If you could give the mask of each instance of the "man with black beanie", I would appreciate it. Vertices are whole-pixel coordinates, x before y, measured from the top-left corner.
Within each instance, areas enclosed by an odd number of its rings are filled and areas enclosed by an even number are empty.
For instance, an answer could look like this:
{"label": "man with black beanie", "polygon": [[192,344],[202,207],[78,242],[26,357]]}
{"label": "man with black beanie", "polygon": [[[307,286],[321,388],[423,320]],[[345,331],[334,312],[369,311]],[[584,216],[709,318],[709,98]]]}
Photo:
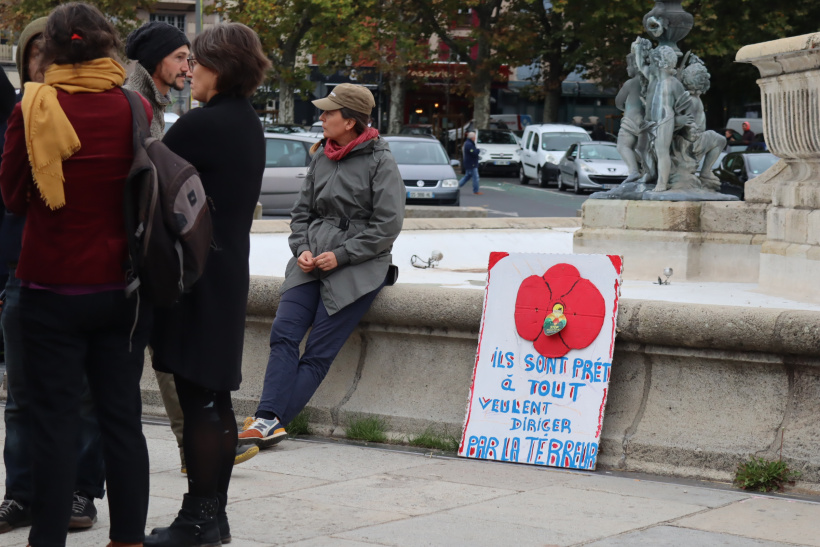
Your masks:
{"label": "man with black beanie", "polygon": [[183,90],[188,67],[188,59],[190,52],[190,42],[184,33],[176,27],[167,23],[154,21],[144,24],[129,35],[126,42],[126,57],[138,62],[124,87],[139,92],[149,101],[153,109],[153,119],[151,125],[151,134],[154,138],[161,139],[164,131],[164,108],[171,103],[170,89]]}
{"label": "man with black beanie", "polygon": [[[153,108],[153,119],[151,123],[151,136],[159,140],[163,138],[165,124],[164,119],[165,107],[171,103],[170,88],[182,90],[189,66],[188,62],[190,42],[183,32],[176,27],[167,23],[154,21],[147,23],[135,30],[126,39],[126,54],[129,59],[138,61],[124,87],[138,92],[146,98]],[[182,432],[184,421],[172,374],[155,371],[162,399],[179,447],[182,471],[186,468],[182,448]]]}

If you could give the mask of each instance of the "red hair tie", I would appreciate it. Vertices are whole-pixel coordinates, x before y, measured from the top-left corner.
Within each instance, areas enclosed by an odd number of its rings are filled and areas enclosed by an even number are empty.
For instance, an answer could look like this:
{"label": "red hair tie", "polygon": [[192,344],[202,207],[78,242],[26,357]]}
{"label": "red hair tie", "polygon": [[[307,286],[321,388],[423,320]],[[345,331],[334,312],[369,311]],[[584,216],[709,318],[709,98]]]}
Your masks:
{"label": "red hair tie", "polygon": [[71,40],[82,40],[83,38],[79,35],[75,33],[71,36]]}

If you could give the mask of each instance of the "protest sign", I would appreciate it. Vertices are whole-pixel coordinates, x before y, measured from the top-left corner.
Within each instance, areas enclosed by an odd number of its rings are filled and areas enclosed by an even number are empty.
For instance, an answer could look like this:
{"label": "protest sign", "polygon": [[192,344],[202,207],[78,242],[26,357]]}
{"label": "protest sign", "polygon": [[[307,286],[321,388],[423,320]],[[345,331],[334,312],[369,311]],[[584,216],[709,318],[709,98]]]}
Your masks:
{"label": "protest sign", "polygon": [[478,348],[464,429],[458,453],[462,457],[581,469],[595,469],[612,362],[622,265],[620,256],[491,253]]}

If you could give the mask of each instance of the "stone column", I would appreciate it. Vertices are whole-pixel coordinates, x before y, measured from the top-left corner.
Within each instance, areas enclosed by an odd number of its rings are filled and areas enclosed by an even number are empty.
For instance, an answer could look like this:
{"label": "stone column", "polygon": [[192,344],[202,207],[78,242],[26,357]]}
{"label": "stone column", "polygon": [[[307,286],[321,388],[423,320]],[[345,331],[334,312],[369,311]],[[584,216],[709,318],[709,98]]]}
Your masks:
{"label": "stone column", "polygon": [[761,89],[764,132],[769,149],[783,160],[765,174],[747,183],[746,201],[769,204],[766,237],[761,249],[759,284],[760,290],[767,293],[820,301],[820,33],[806,35],[746,46],[737,53],[736,61],[754,64],[762,74],[758,82]]}

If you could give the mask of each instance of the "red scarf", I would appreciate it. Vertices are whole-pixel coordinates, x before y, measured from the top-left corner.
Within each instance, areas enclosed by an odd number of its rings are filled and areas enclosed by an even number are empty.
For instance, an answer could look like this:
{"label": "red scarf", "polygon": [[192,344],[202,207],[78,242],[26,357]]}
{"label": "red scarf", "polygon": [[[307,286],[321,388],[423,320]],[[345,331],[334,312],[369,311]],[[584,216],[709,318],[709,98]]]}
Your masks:
{"label": "red scarf", "polygon": [[324,149],[325,155],[330,159],[337,162],[344,158],[350,151],[358,145],[367,141],[378,137],[379,133],[377,129],[370,127],[368,127],[364,132],[351,142],[342,147],[333,140],[327,139]]}

